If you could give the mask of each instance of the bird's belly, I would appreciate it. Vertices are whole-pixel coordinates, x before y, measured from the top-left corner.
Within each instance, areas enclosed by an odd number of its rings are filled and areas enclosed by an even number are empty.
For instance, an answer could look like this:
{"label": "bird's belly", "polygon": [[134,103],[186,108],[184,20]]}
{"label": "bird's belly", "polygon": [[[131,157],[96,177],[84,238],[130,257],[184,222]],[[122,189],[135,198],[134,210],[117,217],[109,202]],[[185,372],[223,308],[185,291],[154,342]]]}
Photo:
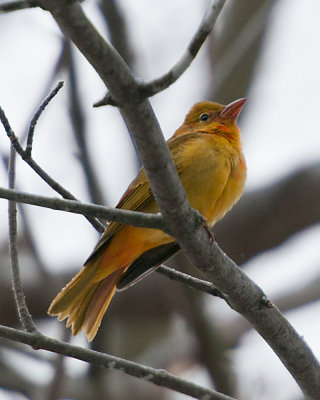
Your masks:
{"label": "bird's belly", "polygon": [[206,218],[209,225],[212,226],[225,215],[239,199],[243,190],[246,177],[246,172],[244,160],[240,161],[237,166],[231,167],[229,159],[223,158],[216,158],[203,163],[199,163],[196,167],[194,164],[194,179],[191,180],[192,172],[188,178],[187,170],[181,177],[182,183],[184,187],[191,205],[201,213]]}
{"label": "bird's belly", "polygon": [[237,202],[240,198],[242,194],[244,187],[246,178],[246,174],[245,170],[241,171],[232,171],[228,179],[226,186],[218,200],[213,205],[211,214],[207,217],[209,225],[214,225],[217,221],[221,220],[224,216]]}

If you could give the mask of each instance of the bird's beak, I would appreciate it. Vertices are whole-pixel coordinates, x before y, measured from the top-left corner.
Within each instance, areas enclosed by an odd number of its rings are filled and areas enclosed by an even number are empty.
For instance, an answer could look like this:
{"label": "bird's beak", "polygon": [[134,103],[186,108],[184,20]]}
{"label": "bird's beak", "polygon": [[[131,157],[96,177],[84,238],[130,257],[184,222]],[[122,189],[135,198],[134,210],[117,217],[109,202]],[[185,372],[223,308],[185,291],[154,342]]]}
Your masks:
{"label": "bird's beak", "polygon": [[225,121],[226,120],[230,120],[235,122],[243,107],[247,99],[245,98],[241,98],[237,100],[236,100],[229,104],[225,106],[225,107],[221,112],[219,118],[220,119]]}

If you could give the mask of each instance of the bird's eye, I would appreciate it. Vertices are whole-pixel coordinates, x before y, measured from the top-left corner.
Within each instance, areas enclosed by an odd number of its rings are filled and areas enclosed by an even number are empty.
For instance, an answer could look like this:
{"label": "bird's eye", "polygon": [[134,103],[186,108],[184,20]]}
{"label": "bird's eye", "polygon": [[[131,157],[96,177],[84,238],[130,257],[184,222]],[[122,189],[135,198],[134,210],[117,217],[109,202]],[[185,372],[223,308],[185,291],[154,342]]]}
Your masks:
{"label": "bird's eye", "polygon": [[199,120],[202,121],[207,121],[209,117],[210,116],[206,113],[204,113],[200,115]]}

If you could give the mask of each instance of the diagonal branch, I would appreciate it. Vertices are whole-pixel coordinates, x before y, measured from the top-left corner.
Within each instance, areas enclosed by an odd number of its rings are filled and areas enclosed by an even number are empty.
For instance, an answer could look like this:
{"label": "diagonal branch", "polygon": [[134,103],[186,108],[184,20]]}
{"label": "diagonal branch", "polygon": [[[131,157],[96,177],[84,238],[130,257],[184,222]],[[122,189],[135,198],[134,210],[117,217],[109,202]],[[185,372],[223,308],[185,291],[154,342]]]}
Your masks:
{"label": "diagonal branch", "polygon": [[181,282],[193,288],[201,291],[208,294],[218,297],[227,301],[226,297],[214,286],[211,282],[200,279],[166,266],[162,265],[157,268],[157,273],[158,272],[170,279]]}
{"label": "diagonal branch", "polygon": [[[48,184],[51,188],[57,192],[66,199],[73,200],[77,200],[74,196],[55,180],[39,166],[31,156],[30,151],[24,150],[21,145],[17,137],[12,129],[3,109],[0,106],[0,119],[5,130],[15,150],[28,165]],[[104,230],[104,225],[99,221],[95,219],[89,218],[89,221],[101,234]]]}
{"label": "diagonal branch", "polygon": [[25,151],[27,157],[31,157],[33,142],[34,133],[36,125],[41,115],[46,107],[50,102],[57,94],[60,90],[63,87],[64,83],[63,81],[59,81],[57,85],[41,103],[31,120],[28,131],[27,136],[27,143]]}
{"label": "diagonal branch", "polygon": [[[320,274],[313,276],[311,280],[299,286],[285,292],[275,297],[273,301],[282,312],[286,312],[294,310],[299,307],[310,305],[310,303],[318,301],[320,297]],[[237,346],[243,336],[251,327],[246,320],[245,320],[238,315],[234,315],[232,319],[221,324],[221,331],[223,331],[225,341],[228,347],[229,348]]]}
{"label": "diagonal branch", "polygon": [[30,8],[39,7],[39,2],[36,0],[18,0],[16,1],[10,1],[6,3],[0,5],[0,13],[11,12],[25,9]]}
{"label": "diagonal branch", "polygon": [[142,86],[146,97],[150,97],[169,87],[173,83],[182,75],[191,64],[195,58],[208,36],[211,32],[220,13],[227,0],[213,0],[208,8],[200,25],[191,40],[185,52],[175,65],[164,75]]}
{"label": "diagonal branch", "polygon": [[[197,55],[200,49],[211,32],[220,13],[226,1],[227,0],[213,0],[207,10],[197,30],[191,40],[187,48],[181,57],[173,67],[166,73],[160,77],[147,83],[139,83],[139,89],[142,96],[146,98],[154,95],[168,88],[172,84],[178,80],[191,64]],[[97,107],[109,104],[110,105],[116,105],[117,103],[111,95],[108,92],[105,97],[100,101],[94,104],[94,107]]]}
{"label": "diagonal branch", "polygon": [[21,331],[0,325],[0,336],[9,339],[29,345],[36,349],[42,349],[74,358],[80,360],[99,365],[109,369],[117,369],[127,374],[144,380],[176,391],[198,399],[203,398],[210,400],[232,400],[232,398],[224,395],[213,390],[205,388],[201,386],[177,377],[164,370],[155,369],[130,361],[106,354],[76,346],[71,345],[67,343],[53,339],[38,333],[34,334]]}

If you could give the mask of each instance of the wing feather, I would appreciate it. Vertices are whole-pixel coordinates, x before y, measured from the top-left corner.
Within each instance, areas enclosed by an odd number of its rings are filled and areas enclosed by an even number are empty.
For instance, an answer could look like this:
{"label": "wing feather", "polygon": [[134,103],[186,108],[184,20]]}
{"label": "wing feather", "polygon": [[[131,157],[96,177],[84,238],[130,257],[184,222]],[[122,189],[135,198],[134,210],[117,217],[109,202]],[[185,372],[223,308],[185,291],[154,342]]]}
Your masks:
{"label": "wing feather", "polygon": [[[159,212],[144,168],[141,169],[138,175],[129,186],[115,208],[117,208],[134,211],[151,212]],[[181,166],[178,148],[193,139],[200,137],[201,133],[191,133],[172,137],[167,143],[172,156],[179,175],[181,171]],[[108,226],[91,254],[84,264],[86,264],[100,254],[103,249],[107,246],[110,240],[123,224],[116,222],[111,222]]]}

